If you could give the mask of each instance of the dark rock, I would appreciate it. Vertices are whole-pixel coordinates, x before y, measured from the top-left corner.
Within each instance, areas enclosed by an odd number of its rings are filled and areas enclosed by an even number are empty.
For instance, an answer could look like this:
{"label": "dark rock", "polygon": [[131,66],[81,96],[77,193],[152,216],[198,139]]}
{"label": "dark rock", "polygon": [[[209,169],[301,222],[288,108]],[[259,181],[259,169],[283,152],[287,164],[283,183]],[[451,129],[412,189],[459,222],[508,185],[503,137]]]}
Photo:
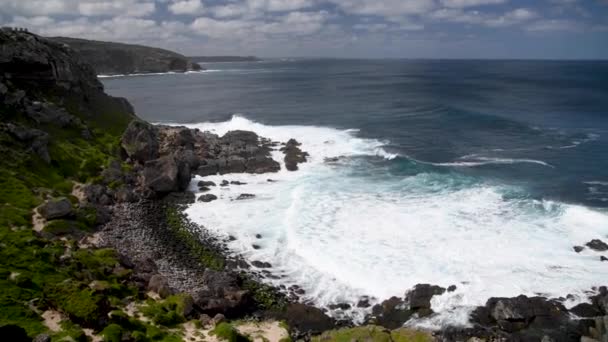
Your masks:
{"label": "dark rock", "polygon": [[600,256],[600,261],[608,261],[608,258],[604,256]]}
{"label": "dark rock", "polygon": [[236,241],[237,239],[237,238],[231,235],[228,236],[228,241]]}
{"label": "dark rock", "polygon": [[286,169],[290,171],[294,171],[298,170],[298,164],[306,162],[307,160],[308,153],[302,151],[299,147],[301,144],[294,139],[290,139],[285,146],[281,150],[285,155],[284,160]]}
{"label": "dark rock", "polygon": [[206,192],[212,190],[208,187],[204,186],[200,187],[199,186],[199,191],[202,192]]}
{"label": "dark rock", "polygon": [[369,303],[369,298],[365,297],[363,297],[358,301],[357,306],[359,308],[367,308],[371,306],[370,301]]}
{"label": "dark rock", "polygon": [[238,200],[243,200],[255,198],[256,196],[252,194],[248,194],[244,193],[246,194],[241,194],[235,199]]}
{"label": "dark rock", "polygon": [[27,332],[23,328],[16,325],[8,324],[10,325],[5,325],[0,327],[0,335],[2,339],[6,341],[17,342],[31,342],[32,340],[27,334]]}
{"label": "dark rock", "polygon": [[273,266],[270,263],[266,262],[257,261],[253,261],[251,264],[256,267],[259,268],[270,268]]}
{"label": "dark rock", "polygon": [[167,280],[162,276],[158,274],[156,274],[151,277],[148,284],[148,290],[158,293],[162,298],[166,298],[172,294],[172,291],[168,284]]}
{"label": "dark rock", "polygon": [[173,155],[170,155],[146,162],[143,173],[144,179],[144,187],[145,187],[159,194],[164,194],[175,191],[182,191],[186,189],[190,180],[190,171],[188,165],[177,161]]}
{"label": "dark rock", "polygon": [[347,303],[338,303],[336,304],[331,304],[328,306],[330,310],[336,310],[338,309],[343,310],[347,310],[351,309],[351,305]]}
{"label": "dark rock", "polygon": [[392,297],[372,307],[372,313],[375,318],[373,322],[374,323],[389,329],[396,329],[402,327],[404,323],[410,319],[414,312],[408,309],[405,301],[397,297]]}
{"label": "dark rock", "polygon": [[200,196],[198,199],[199,202],[203,202],[207,203],[218,199],[219,198],[215,195],[211,194],[207,194]]}
{"label": "dark rock", "polygon": [[586,246],[593,250],[602,252],[603,251],[607,251],[608,249],[608,244],[607,244],[602,241],[598,239],[594,239],[587,243]]}
{"label": "dark rock", "polygon": [[215,183],[211,181],[199,181],[197,185],[200,187],[207,187],[216,186],[216,183]]}
{"label": "dark rock", "polygon": [[233,185],[246,185],[247,183],[242,182],[238,181],[230,181],[230,184]]}
{"label": "dark rock", "polygon": [[406,294],[406,300],[411,310],[430,309],[431,305],[430,300],[435,295],[440,295],[445,293],[446,289],[441,287],[428,284],[417,284],[413,289]]}
{"label": "dark rock", "polygon": [[207,327],[212,323],[212,319],[209,315],[205,314],[202,314],[199,318],[200,323],[203,328]]}
{"label": "dark rock", "polygon": [[24,143],[29,144],[29,149],[47,163],[51,163],[51,158],[49,152],[48,153],[49,136],[46,132],[36,129],[19,126],[11,123],[3,125],[0,124],[0,129],[4,128],[16,139]]}
{"label": "dark rock", "polygon": [[527,297],[522,295],[514,298],[490,298],[486,304],[486,307],[492,320],[496,322],[501,329],[508,332],[513,332],[521,330],[525,328],[544,329],[565,329],[569,327],[569,317],[568,312],[563,305],[558,302],[549,300],[542,297]]}
{"label": "dark rock", "polygon": [[224,315],[220,313],[219,313],[215,315],[212,321],[213,323],[213,325],[217,325],[225,321],[226,319]]}
{"label": "dark rock", "polygon": [[254,244],[252,244],[252,248],[256,250],[262,249],[261,248],[261,246]]}
{"label": "dark rock", "polygon": [[54,199],[48,201],[44,204],[38,208],[38,211],[45,219],[50,220],[62,218],[67,217],[72,215],[72,205],[70,201],[66,198],[60,198]]}
{"label": "dark rock", "polygon": [[297,303],[292,303],[287,305],[284,311],[272,314],[276,319],[285,321],[291,329],[293,329],[301,334],[317,334],[330,329],[334,328],[335,324],[334,320],[326,315],[323,311],[317,308],[303,304]]}
{"label": "dark rock", "polygon": [[574,246],[573,248],[576,253],[580,253],[583,249],[584,251],[584,247],[582,246]]}
{"label": "dark rock", "polygon": [[258,239],[261,239],[262,237],[262,235],[261,234],[257,234],[254,236]]}
{"label": "dark rock", "polygon": [[217,174],[219,170],[218,164],[215,160],[211,161],[209,160],[205,160],[201,162],[201,163],[198,167],[195,172],[198,175],[203,177]]}
{"label": "dark rock", "polygon": [[227,158],[223,158],[218,160],[218,170],[221,175],[229,173],[243,173],[246,169],[245,160],[243,157],[232,155]]}
{"label": "dark rock", "polygon": [[456,285],[452,285],[448,287],[447,290],[449,292],[454,292],[457,288],[457,286]]}
{"label": "dark rock", "polygon": [[280,164],[276,161],[269,157],[265,156],[257,156],[252,158],[247,159],[245,167],[247,172],[250,173],[257,174],[277,172],[280,171]]}
{"label": "dark rock", "polygon": [[123,135],[121,141],[121,146],[128,157],[143,164],[144,163],[159,158],[159,148],[158,133],[155,127],[146,122],[138,120],[134,120],[129,125]]}
{"label": "dark rock", "polygon": [[600,309],[596,306],[592,304],[586,303],[582,303],[575,306],[569,310],[572,313],[580,317],[585,318],[593,317],[602,316],[602,313]]}
{"label": "dark rock", "polygon": [[220,313],[229,317],[233,317],[242,315],[249,310],[252,300],[248,291],[240,289],[237,285],[237,279],[230,274],[224,272],[220,272],[207,269],[204,273],[202,281],[207,286],[193,295],[194,301],[196,305],[202,312],[210,315],[214,315]]}
{"label": "dark rock", "polygon": [[222,182],[220,184],[221,187],[224,187],[229,185],[229,182],[226,180],[222,180]]}

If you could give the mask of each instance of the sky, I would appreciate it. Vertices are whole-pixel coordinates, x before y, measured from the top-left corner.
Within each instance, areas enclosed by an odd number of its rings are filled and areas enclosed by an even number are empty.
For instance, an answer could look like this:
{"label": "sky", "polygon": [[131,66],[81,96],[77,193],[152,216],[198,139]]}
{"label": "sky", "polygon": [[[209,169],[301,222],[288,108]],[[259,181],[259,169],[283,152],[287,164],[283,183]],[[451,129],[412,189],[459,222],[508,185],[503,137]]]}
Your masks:
{"label": "sky", "polygon": [[254,55],[262,57],[409,58],[608,59],[608,0],[311,0],[0,0],[0,26],[27,27],[30,31],[46,36],[63,36],[141,44],[171,49],[187,55]]}

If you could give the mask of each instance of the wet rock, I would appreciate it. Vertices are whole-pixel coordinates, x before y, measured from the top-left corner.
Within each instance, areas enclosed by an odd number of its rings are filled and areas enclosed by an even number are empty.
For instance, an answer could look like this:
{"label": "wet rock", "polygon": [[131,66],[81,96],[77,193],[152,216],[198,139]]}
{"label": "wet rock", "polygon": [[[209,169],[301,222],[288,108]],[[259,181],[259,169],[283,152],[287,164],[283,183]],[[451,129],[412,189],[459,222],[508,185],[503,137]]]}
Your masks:
{"label": "wet rock", "polygon": [[257,261],[253,261],[251,264],[256,267],[259,268],[270,268],[273,266],[270,263],[266,262]]}
{"label": "wet rock", "polygon": [[608,249],[608,244],[607,244],[602,241],[598,239],[594,239],[587,243],[586,246],[593,250],[602,252],[603,251],[607,251]]}
{"label": "wet rock", "polygon": [[374,305],[372,309],[372,315],[374,316],[374,320],[370,322],[384,327],[390,329],[396,329],[402,326],[406,321],[410,319],[414,312],[408,308],[407,304],[403,299],[396,297],[392,297],[379,304]]}
{"label": "wet rock", "polygon": [[258,239],[261,239],[262,237],[262,235],[261,234],[257,234],[254,236]]}
{"label": "wet rock", "polygon": [[242,200],[251,199],[257,197],[253,194],[249,194],[245,193],[244,194],[240,194],[236,199],[237,200]]}
{"label": "wet rock", "polygon": [[211,194],[207,194],[200,196],[198,199],[199,202],[203,202],[207,203],[218,199],[219,198],[215,195]]}
{"label": "wet rock", "polygon": [[70,216],[73,214],[71,202],[66,198],[59,198],[57,199],[53,199],[48,201],[44,204],[38,208],[38,212],[47,220],[50,220],[62,218]]}
{"label": "wet rock", "polygon": [[200,187],[199,186],[199,191],[202,192],[206,192],[212,190],[208,187],[204,186]]}
{"label": "wet rock", "polygon": [[217,174],[219,171],[219,167],[217,161],[213,160],[203,160],[199,165],[195,172],[195,174],[196,174],[202,177],[213,175]]}
{"label": "wet rock", "polygon": [[452,285],[448,287],[447,290],[449,292],[454,292],[457,288],[457,286],[456,285]]}
{"label": "wet rock", "polygon": [[608,261],[608,258],[604,256],[600,256],[600,261],[604,262],[602,261]]}
{"label": "wet rock", "polygon": [[283,148],[279,149],[285,154],[284,160],[286,168],[290,171],[294,171],[298,170],[298,164],[306,162],[308,154],[307,152],[303,152],[299,147],[301,144],[294,139],[290,139]]}
{"label": "wet rock", "polygon": [[362,297],[358,302],[356,306],[359,308],[367,308],[371,306],[370,301],[368,297]]}
{"label": "wet rock", "polygon": [[408,304],[410,309],[415,311],[419,310],[424,309],[430,310],[431,306],[430,300],[433,296],[438,295],[445,293],[446,289],[438,286],[427,284],[417,284],[413,289],[406,294],[406,300]]}
{"label": "wet rock", "polygon": [[154,126],[146,122],[138,120],[134,120],[128,126],[121,139],[121,146],[128,157],[142,164],[155,159],[159,158],[159,148],[158,133]]}
{"label": "wet rock", "polygon": [[230,181],[230,184],[233,185],[246,185],[247,183],[242,182],[238,181]]}
{"label": "wet rock", "polygon": [[228,236],[228,241],[236,241],[237,239],[237,238],[231,235]]}
{"label": "wet rock", "polygon": [[222,180],[222,182],[220,184],[221,187],[225,187],[229,185],[230,183],[226,180]]}
{"label": "wet rock", "polygon": [[585,318],[601,316],[602,314],[601,310],[596,306],[592,304],[586,303],[581,303],[571,308],[569,311],[574,314],[580,317]]}
{"label": "wet rock", "polygon": [[166,279],[162,275],[156,274],[157,275],[153,275],[150,279],[147,287],[149,291],[152,291],[158,293],[162,298],[166,298],[172,294],[172,290],[170,288]]}
{"label": "wet rock", "polygon": [[232,155],[226,158],[222,158],[218,160],[218,171],[220,175],[231,173],[241,173],[245,172],[246,168],[245,164],[245,160],[243,157]]}
{"label": "wet rock", "polygon": [[254,244],[252,244],[252,248],[256,250],[262,249],[261,248],[261,246]]}
{"label": "wet rock", "polygon": [[199,186],[197,187],[209,187],[216,186],[216,183],[211,181],[199,181],[197,185]]}
{"label": "wet rock", "polygon": [[347,303],[338,303],[336,304],[331,304],[328,306],[330,310],[338,310],[336,309],[343,310],[347,310],[351,309],[351,305]]}
{"label": "wet rock", "polygon": [[276,172],[280,171],[280,164],[276,161],[269,157],[265,156],[258,156],[247,159],[245,166],[247,173],[259,174]]}
{"label": "wet rock", "polygon": [[580,253],[583,249],[584,251],[584,247],[582,246],[574,246],[573,248],[576,253]]}

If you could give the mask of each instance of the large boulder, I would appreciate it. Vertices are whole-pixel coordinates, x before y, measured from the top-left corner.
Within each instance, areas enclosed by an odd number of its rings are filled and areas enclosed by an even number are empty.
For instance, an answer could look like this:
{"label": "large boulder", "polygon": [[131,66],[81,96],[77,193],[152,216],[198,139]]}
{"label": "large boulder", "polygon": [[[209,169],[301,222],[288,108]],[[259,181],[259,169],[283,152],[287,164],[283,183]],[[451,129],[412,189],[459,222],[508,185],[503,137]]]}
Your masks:
{"label": "large boulder", "polygon": [[38,208],[38,212],[47,220],[50,220],[62,218],[69,216],[73,214],[71,202],[66,198],[61,198],[48,200],[48,201]]}
{"label": "large boulder", "polygon": [[129,158],[142,164],[155,159],[159,157],[159,148],[158,133],[154,126],[146,122],[139,120],[133,120],[129,125],[123,135],[121,141],[121,147]]}
{"label": "large boulder", "polygon": [[171,295],[173,291],[169,286],[168,282],[165,277],[159,274],[151,275],[148,285],[148,290],[152,291],[158,294],[160,297],[165,298]]}
{"label": "large boulder", "polygon": [[389,329],[397,329],[410,319],[414,312],[408,308],[407,304],[403,299],[396,297],[392,297],[379,304],[374,305],[372,308],[372,314],[373,316],[369,323],[371,323],[379,325]]}
{"label": "large boulder", "polygon": [[586,246],[593,250],[601,252],[603,251],[607,251],[608,249],[608,244],[598,239],[593,239],[586,244]]}
{"label": "large boulder", "polygon": [[286,144],[281,150],[285,155],[284,160],[286,169],[290,171],[294,171],[298,170],[298,164],[303,163],[307,161],[308,153],[303,151],[298,147],[302,144],[294,139],[290,139]]}
{"label": "large boulder", "polygon": [[335,328],[336,322],[319,309],[305,304],[297,303],[289,303],[283,311],[273,314],[274,318],[280,320],[285,321],[290,328],[300,335],[316,334]]}
{"label": "large boulder", "polygon": [[245,163],[245,158],[236,155],[232,155],[227,158],[223,158],[218,160],[218,170],[220,174],[235,173],[241,173],[245,172],[246,168]]}
{"label": "large boulder", "polygon": [[228,317],[239,317],[251,310],[252,299],[249,292],[240,288],[236,277],[226,272],[221,272],[208,269],[204,272],[202,279],[205,288],[192,295],[195,304],[203,313],[211,315],[222,314]]}
{"label": "large boulder", "polygon": [[180,162],[172,155],[168,155],[157,159],[146,162],[143,173],[144,179],[144,187],[153,191],[159,194],[164,194],[176,191],[182,191],[186,189],[190,180],[190,171],[189,167],[186,163]]}

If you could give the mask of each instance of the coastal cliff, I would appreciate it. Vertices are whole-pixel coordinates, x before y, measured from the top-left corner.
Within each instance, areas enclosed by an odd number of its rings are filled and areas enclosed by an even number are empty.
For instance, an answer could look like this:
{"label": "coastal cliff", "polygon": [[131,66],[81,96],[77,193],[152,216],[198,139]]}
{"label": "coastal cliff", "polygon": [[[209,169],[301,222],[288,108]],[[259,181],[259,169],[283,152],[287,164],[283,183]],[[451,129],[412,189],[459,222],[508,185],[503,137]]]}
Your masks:
{"label": "coastal cliff", "polygon": [[[422,283],[404,291],[404,295],[382,301],[364,297],[356,306],[370,309],[363,327],[355,327],[343,314],[351,304],[334,302],[327,311],[300,302],[304,292],[296,285],[279,289],[265,284],[265,278],[274,277],[271,264],[236,257],[227,251],[224,242],[188,220],[181,209],[194,201],[207,202],[217,200],[207,193],[196,199],[190,190],[192,176],[227,175],[221,185],[204,180],[196,184],[201,192],[216,186],[238,186],[229,176],[235,173],[272,173],[284,168],[294,173],[309,156],[295,139],[274,142],[247,131],[231,131],[222,136],[183,127],[152,125],[138,118],[126,100],[106,95],[94,69],[69,46],[25,32],[0,29],[0,289],[0,336],[11,341],[247,341],[287,342],[293,339],[308,341],[514,341],[600,341],[608,337],[608,289],[597,288],[587,302],[568,309],[559,301],[541,297],[489,298],[485,306],[472,308],[470,327],[449,327],[433,332],[402,328],[403,323],[414,317],[433,318],[432,297],[456,290]],[[271,159],[272,150],[284,153],[282,162]],[[255,194],[241,194],[246,200]]]}
{"label": "coastal cliff", "polygon": [[98,74],[108,75],[127,74],[155,73],[197,71],[202,69],[197,63],[191,61],[186,57],[182,55],[168,50],[146,46],[120,43],[108,42],[62,37],[54,37],[50,39],[68,45],[74,50],[79,53],[84,61],[92,66]]}

